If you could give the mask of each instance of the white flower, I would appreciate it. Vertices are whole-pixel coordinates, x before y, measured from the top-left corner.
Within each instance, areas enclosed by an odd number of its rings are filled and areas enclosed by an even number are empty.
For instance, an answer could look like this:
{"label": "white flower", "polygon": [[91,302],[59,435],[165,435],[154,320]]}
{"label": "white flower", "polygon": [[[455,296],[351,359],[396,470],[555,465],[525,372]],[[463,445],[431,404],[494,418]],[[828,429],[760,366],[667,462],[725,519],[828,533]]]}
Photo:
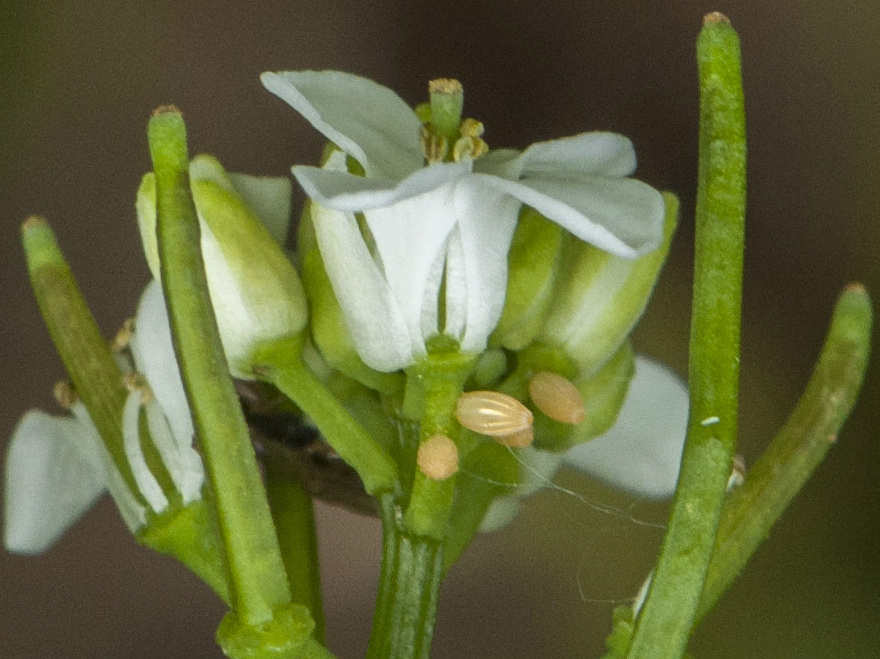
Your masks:
{"label": "white flower", "polygon": [[55,417],[38,410],[29,411],[19,423],[10,442],[6,460],[4,541],[8,550],[21,553],[38,553],[45,550],[108,489],[132,533],[145,525],[149,512],[160,513],[168,507],[168,499],[148,466],[142,450],[139,417],[143,408],[151,438],[184,504],[200,499],[204,473],[200,457],[192,447],[193,428],[171,341],[170,329],[160,286],[155,280],[147,288],[141,299],[130,344],[135,368],[149,383],[152,396],[147,396],[143,389],[132,389],[121,415],[126,455],[139,492],[133,493],[121,475],[83,404],[78,402],[71,406],[72,417]]}
{"label": "white flower", "polygon": [[[302,114],[310,123],[363,168],[365,177],[348,173],[342,153],[330,158],[325,168],[294,166],[293,174],[314,202],[313,219],[322,257],[359,355],[373,369],[388,372],[409,366],[426,353],[425,340],[440,332],[456,338],[465,352],[481,352],[502,311],[507,283],[507,255],[520,207],[527,204],[581,239],[619,256],[633,258],[657,248],[662,236],[664,205],[661,194],[644,183],[628,178],[635,168],[635,153],[628,138],[609,133],[588,133],[533,145],[522,152],[501,149],[476,160],[425,165],[419,136],[422,123],[410,107],[393,92],[366,79],[341,72],[263,73],[263,84]],[[375,250],[365,240],[354,213],[363,213]],[[445,282],[445,300],[438,299]]]}
{"label": "white flower", "polygon": [[613,427],[602,435],[574,447],[563,453],[550,453],[533,449],[516,453],[521,461],[521,484],[513,494],[496,499],[485,516],[481,531],[492,531],[507,525],[518,513],[520,500],[550,485],[557,469],[563,465],[639,497],[655,499],[671,497],[676,487],[687,426],[689,403],[688,390],[684,382],[668,368],[648,358],[636,356],[636,367],[626,400]]}

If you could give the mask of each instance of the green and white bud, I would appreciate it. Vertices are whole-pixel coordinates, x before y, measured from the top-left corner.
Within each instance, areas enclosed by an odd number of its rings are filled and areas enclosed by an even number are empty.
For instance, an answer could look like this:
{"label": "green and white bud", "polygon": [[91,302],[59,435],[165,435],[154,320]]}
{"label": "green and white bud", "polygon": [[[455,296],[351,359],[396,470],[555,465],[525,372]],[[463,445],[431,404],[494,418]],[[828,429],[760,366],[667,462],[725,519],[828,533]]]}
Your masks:
{"label": "green and white bud", "polygon": [[678,202],[674,195],[664,193],[666,213],[662,243],[657,249],[636,259],[629,259],[614,255],[587,243],[572,239],[566,247],[548,315],[537,338],[544,344],[561,348],[577,365],[584,378],[597,372],[619,349],[644,311],[666,257],[677,222]]}
{"label": "green and white bud", "polygon": [[517,227],[514,233],[508,257],[508,276],[505,302],[501,317],[489,341],[490,345],[499,345],[513,351],[521,350],[533,342],[541,330],[549,308],[558,271],[564,231],[559,225],[545,218],[531,207],[523,206],[520,212]]}
{"label": "green and white bud", "polygon": [[[308,315],[305,297],[298,274],[282,249],[289,221],[291,184],[286,178],[261,178],[227,173],[213,156],[201,155],[193,159],[190,168],[190,184],[200,221],[202,251],[212,303],[230,370],[238,378],[252,378],[250,359],[260,344],[297,334],[306,326]],[[160,279],[159,258],[156,236],[156,195],[154,174],[147,173],[138,191],[136,206],[141,236],[147,260],[154,277]]]}

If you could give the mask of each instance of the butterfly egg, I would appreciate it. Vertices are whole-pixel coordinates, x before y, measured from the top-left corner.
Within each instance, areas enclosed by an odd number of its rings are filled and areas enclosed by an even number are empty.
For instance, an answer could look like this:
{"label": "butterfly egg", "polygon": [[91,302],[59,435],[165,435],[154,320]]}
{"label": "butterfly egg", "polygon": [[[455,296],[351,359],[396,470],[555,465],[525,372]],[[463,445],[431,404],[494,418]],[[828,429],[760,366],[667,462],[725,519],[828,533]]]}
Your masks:
{"label": "butterfly egg", "polygon": [[529,426],[528,428],[506,435],[493,437],[497,443],[513,448],[523,448],[532,444],[534,437],[533,427]]}
{"label": "butterfly egg", "polygon": [[416,458],[419,469],[427,478],[439,481],[447,479],[458,471],[459,464],[457,447],[453,440],[444,435],[434,435],[421,443],[418,449]]}
{"label": "butterfly egg", "polygon": [[457,401],[456,416],[462,426],[475,432],[495,437],[507,436],[520,431],[531,428],[533,421],[533,416],[530,410],[517,400],[502,393],[489,391],[476,391],[462,394]]}
{"label": "butterfly egg", "polygon": [[585,419],[585,410],[583,401],[580,393],[573,383],[560,375],[547,371],[542,371],[535,374],[529,382],[530,397],[539,410],[552,419],[566,424],[579,424]]}

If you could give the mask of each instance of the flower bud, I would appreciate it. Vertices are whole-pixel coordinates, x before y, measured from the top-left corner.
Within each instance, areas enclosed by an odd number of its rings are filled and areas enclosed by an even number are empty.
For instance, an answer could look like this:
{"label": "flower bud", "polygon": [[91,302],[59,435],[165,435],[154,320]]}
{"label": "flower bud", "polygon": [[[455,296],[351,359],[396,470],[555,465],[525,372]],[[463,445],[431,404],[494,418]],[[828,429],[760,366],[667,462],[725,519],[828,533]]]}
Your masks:
{"label": "flower bud", "polygon": [[567,247],[549,312],[537,338],[548,345],[560,347],[576,363],[586,378],[592,375],[616,353],[643,312],[666,257],[677,221],[678,200],[668,193],[663,195],[667,207],[662,244],[655,250],[634,260],[619,257],[584,242],[573,240]]}
{"label": "flower bud", "polygon": [[552,222],[530,207],[522,206],[508,256],[508,279],[505,302],[501,317],[490,339],[490,345],[500,345],[510,350],[518,351],[532,343],[542,328],[552,299],[554,284],[558,271],[564,232],[560,226]]}
{"label": "flower bud", "polygon": [[[307,307],[299,276],[277,240],[285,236],[290,206],[290,182],[286,179],[259,178],[227,174],[220,163],[212,156],[200,155],[190,165],[191,189],[200,221],[202,251],[211,299],[230,369],[235,377],[250,378],[250,359],[256,347],[263,343],[299,333],[307,323]],[[150,172],[143,179],[138,192],[136,205],[141,235],[147,260],[154,277],[160,278],[159,258],[155,230],[156,224],[155,177]]]}

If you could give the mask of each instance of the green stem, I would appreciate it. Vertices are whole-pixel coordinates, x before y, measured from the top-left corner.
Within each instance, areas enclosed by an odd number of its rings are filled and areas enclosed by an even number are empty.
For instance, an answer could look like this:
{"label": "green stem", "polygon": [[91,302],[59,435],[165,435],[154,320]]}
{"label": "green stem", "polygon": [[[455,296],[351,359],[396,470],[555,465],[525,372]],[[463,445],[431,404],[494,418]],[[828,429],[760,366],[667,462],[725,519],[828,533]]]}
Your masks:
{"label": "green stem", "polygon": [[122,412],[127,395],[120,369],[88,308],[70,269],[57,243],[54,232],[43,218],[31,217],[22,225],[22,240],[33,290],[44,320],[78,397],[81,399],[105,444],[113,462],[123,478],[130,492],[143,504],[143,499],[135,482],[126,456],[122,431]]}
{"label": "green stem", "polygon": [[727,497],[721,515],[713,553],[697,614],[698,620],[707,614],[769,533],[770,529],[833,445],[856,400],[867,366],[871,338],[872,312],[869,296],[861,285],[850,285],[842,293],[836,305],[827,338],[807,388],[785,425],[751,469],[744,483]]}
{"label": "green stem", "polygon": [[148,134],[157,187],[157,231],[163,289],[168,308],[175,350],[200,446],[213,492],[229,570],[231,598],[237,619],[245,626],[261,625],[273,620],[275,608],[290,603],[290,594],[270,513],[247,428],[228,369],[210,299],[200,247],[200,228],[190,190],[188,170],[189,166],[184,122],[177,108],[160,108],[150,120]]}
{"label": "green stem", "polygon": [[348,412],[339,401],[302,361],[301,354],[302,338],[291,337],[260,346],[253,356],[254,372],[266,381],[273,384],[309,416],[329,443],[342,459],[358,472],[368,493],[374,494],[395,491],[398,481],[398,468],[393,458]]}
{"label": "green stem", "polygon": [[312,500],[298,484],[286,478],[275,469],[266,468],[266,487],[268,499],[278,538],[292,596],[292,602],[308,606],[315,621],[315,636],[317,640],[324,641],[325,631],[316,529]]}
{"label": "green stem", "polygon": [[383,561],[372,633],[367,654],[367,659],[427,659],[430,655],[443,568],[442,544],[434,539],[410,533],[399,524],[396,507],[390,496],[382,499]]}
{"label": "green stem", "polygon": [[666,534],[647,600],[638,620],[629,659],[674,659],[684,655],[714,545],[717,526],[736,443],[739,359],[741,290],[745,195],[745,129],[738,36],[726,19],[717,13],[708,15],[697,44],[701,96],[700,157],[696,218],[695,280],[690,350],[689,381],[691,393],[689,423],[678,486]]}

